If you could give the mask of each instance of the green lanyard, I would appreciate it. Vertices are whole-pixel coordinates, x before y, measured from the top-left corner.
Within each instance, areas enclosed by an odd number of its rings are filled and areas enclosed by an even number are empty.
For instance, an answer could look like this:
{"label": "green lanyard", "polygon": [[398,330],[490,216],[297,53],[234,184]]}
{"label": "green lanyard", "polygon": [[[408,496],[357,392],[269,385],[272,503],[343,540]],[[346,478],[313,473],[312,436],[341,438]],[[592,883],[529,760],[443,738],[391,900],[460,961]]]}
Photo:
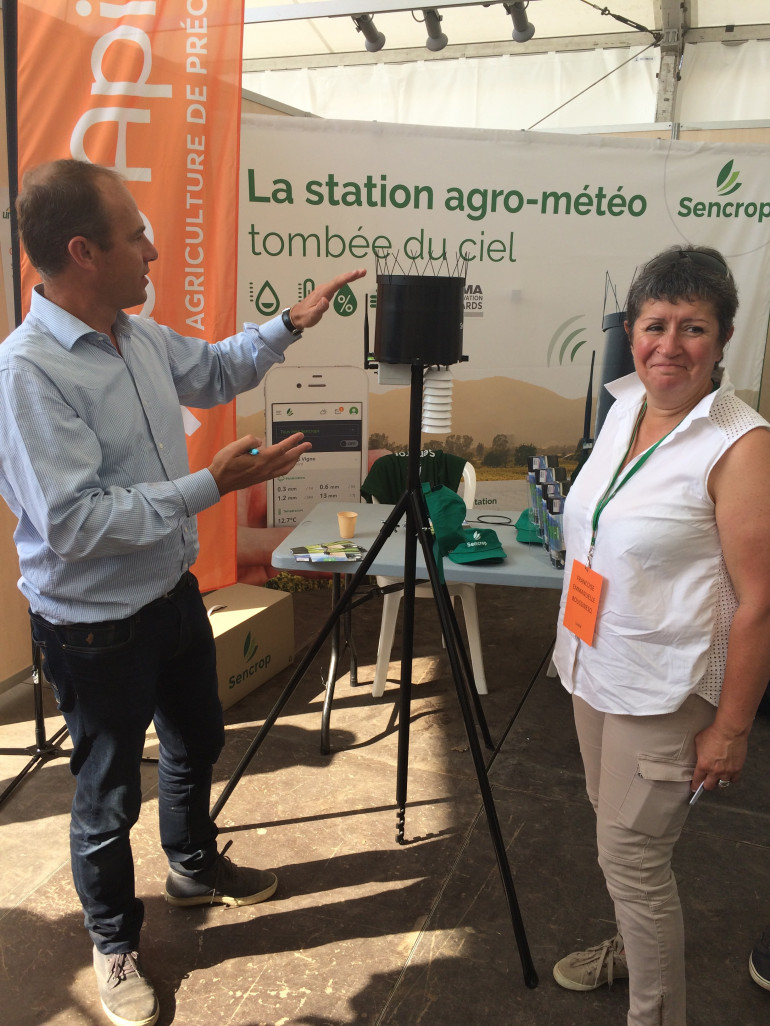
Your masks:
{"label": "green lanyard", "polygon": [[633,465],[623,479],[617,482],[622,468],[633,446],[639,430],[642,419],[646,411],[647,403],[645,399],[639,412],[629,444],[607,488],[597,504],[592,519],[592,533],[588,557],[586,565],[590,570],[597,535],[599,519],[604,509],[631,477],[637,473],[659,445],[676,428],[678,424],[648,449],[644,453]]}
{"label": "green lanyard", "polygon": [[[647,401],[645,397],[636,421],[628,447],[617,468],[608,486],[597,505],[592,518],[592,534],[586,566],[590,569],[595,546],[599,519],[605,507],[629,479],[638,472],[659,445],[681,424],[688,414],[684,417],[665,435],[650,447],[634,464],[622,480],[616,485],[621,470],[634,444],[643,418],[647,408]],[[716,392],[719,387],[719,381],[712,381],[710,392]]]}

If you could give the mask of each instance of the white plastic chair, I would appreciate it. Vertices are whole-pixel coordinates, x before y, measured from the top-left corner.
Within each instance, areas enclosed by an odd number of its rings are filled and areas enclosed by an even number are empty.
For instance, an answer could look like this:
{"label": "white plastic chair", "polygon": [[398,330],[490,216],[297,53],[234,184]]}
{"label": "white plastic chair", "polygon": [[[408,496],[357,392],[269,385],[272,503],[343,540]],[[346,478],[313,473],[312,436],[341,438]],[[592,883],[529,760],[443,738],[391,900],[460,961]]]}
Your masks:
{"label": "white plastic chair", "polygon": [[[478,694],[488,694],[484,672],[475,589],[474,583],[447,582],[447,586],[452,602],[458,597],[462,602],[468,640],[469,655]],[[383,612],[372,693],[373,697],[381,697],[384,693],[399,606],[403,594],[403,590],[388,593],[383,596]],[[473,510],[476,488],[476,474],[472,464],[467,461],[463,469],[462,493],[467,510]],[[430,581],[416,585],[415,598],[434,598]],[[380,587],[400,582],[401,578],[394,578],[377,576],[376,580]]]}

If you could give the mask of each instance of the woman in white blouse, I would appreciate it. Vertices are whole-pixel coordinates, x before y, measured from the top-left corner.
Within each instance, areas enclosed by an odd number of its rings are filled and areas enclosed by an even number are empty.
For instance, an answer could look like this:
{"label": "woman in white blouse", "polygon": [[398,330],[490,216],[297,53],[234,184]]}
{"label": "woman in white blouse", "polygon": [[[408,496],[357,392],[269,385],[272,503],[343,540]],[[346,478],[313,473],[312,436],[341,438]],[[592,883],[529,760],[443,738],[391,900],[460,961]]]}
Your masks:
{"label": "woman in white blouse", "polygon": [[571,693],[589,797],[596,812],[599,861],[615,906],[618,935],[593,948],[566,956],[553,968],[556,981],[570,990],[590,990],[628,975],[630,990],[629,1026],[686,1026],[682,913],[670,861],[695,791],[729,787],[740,779],[753,719],[770,672],[770,425],[737,397],[721,362],[738,304],[735,282],[722,256],[713,249],[691,247],[666,250],[647,263],[634,280],[627,300],[627,326],[636,372],[608,386],[615,399],[592,453],[570,490],[565,513],[567,566],[554,659],[564,685]]}

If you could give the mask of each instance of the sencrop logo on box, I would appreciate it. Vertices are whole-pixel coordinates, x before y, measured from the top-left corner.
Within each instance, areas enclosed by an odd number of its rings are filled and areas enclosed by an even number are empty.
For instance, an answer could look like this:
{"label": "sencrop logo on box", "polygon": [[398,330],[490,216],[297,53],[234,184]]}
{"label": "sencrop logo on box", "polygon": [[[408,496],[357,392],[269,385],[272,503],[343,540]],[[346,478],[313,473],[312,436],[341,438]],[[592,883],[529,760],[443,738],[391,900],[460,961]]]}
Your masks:
{"label": "sencrop logo on box", "polygon": [[242,669],[230,675],[228,682],[229,688],[232,689],[243,681],[266,669],[270,665],[272,658],[270,652],[258,656],[259,645],[253,638],[251,630],[247,632],[242,645],[243,657]]}

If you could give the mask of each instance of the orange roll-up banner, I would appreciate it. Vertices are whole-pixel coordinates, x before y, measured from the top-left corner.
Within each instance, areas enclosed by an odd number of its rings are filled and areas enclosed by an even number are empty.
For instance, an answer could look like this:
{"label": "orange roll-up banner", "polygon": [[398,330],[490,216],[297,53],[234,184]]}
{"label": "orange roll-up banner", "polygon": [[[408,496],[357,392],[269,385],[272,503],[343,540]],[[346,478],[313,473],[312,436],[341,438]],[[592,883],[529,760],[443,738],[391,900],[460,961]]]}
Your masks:
{"label": "orange roll-up banner", "polygon": [[[113,167],[122,174],[146,222],[148,236],[159,250],[142,313],[185,334],[215,341],[235,331],[238,181],[243,0],[124,0],[120,2],[57,0],[18,0],[18,130],[19,182],[28,168],[53,159],[72,157]],[[194,569],[204,591],[230,584],[236,581],[236,501],[234,492],[198,517],[201,553]],[[209,411],[184,411],[191,469],[208,466],[214,453],[236,437],[234,404]],[[21,265],[23,305],[28,310],[30,290],[39,278],[24,256]]]}

